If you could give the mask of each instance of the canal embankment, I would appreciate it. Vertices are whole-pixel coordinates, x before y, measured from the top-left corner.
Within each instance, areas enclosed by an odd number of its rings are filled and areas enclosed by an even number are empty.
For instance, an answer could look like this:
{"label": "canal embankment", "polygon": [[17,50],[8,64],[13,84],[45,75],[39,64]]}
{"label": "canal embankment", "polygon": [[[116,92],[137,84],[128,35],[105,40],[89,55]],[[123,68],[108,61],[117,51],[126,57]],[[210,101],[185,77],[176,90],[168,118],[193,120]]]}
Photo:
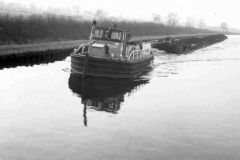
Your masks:
{"label": "canal embankment", "polygon": [[[20,63],[34,63],[52,60],[65,58],[70,55],[73,50],[81,45],[88,42],[88,40],[77,40],[75,41],[54,42],[48,43],[37,43],[33,44],[15,45],[4,45],[0,46],[0,67],[4,67],[10,65],[17,65]],[[167,36],[163,35],[165,36],[151,36],[133,37],[131,38],[130,43],[146,42],[157,41],[155,40],[160,41],[166,38]],[[180,35],[167,35],[173,38],[185,39],[188,38],[209,35],[211,34],[184,34]]]}

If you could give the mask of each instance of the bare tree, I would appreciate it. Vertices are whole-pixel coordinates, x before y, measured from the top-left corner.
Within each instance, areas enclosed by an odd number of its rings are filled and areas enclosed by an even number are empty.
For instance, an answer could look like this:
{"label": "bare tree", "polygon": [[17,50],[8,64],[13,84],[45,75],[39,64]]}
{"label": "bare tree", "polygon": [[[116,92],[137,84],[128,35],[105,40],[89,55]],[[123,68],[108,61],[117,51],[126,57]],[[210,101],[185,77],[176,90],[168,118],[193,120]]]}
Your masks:
{"label": "bare tree", "polygon": [[76,6],[73,6],[73,9],[78,16],[80,12],[80,7],[78,5],[74,5]]}
{"label": "bare tree", "polygon": [[8,3],[5,7],[9,8],[10,9],[21,9],[22,7],[20,3]]}
{"label": "bare tree", "polygon": [[206,22],[202,19],[199,19],[198,23],[197,24],[200,29],[202,29],[202,27],[206,26]]}
{"label": "bare tree", "polygon": [[101,20],[105,19],[108,13],[103,10],[97,10],[95,13],[96,20],[97,19]]}
{"label": "bare tree", "polygon": [[227,32],[228,30],[228,24],[226,22],[222,22],[220,25],[220,28],[224,31],[222,32]]}
{"label": "bare tree", "polygon": [[192,17],[188,17],[185,24],[187,28],[188,27],[194,27],[195,23],[195,19]]}
{"label": "bare tree", "polygon": [[37,11],[38,9],[36,4],[32,3],[29,5],[29,6],[32,11]]}
{"label": "bare tree", "polygon": [[4,8],[5,7],[5,3],[2,1],[0,1],[0,7]]}
{"label": "bare tree", "polygon": [[161,23],[161,16],[158,14],[152,14],[154,24],[155,23]]}
{"label": "bare tree", "polygon": [[180,19],[176,13],[169,13],[167,17],[167,19],[166,24],[170,26],[176,26],[178,23],[179,19]]}

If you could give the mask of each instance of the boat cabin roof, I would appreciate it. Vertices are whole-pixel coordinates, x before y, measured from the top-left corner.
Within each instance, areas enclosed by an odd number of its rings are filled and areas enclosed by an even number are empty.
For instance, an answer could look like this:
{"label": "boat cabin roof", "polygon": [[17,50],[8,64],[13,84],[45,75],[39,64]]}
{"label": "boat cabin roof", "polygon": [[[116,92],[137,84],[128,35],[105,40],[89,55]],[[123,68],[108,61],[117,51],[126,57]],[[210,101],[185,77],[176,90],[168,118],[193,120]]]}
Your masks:
{"label": "boat cabin roof", "polygon": [[120,29],[116,28],[112,28],[108,27],[110,28],[102,27],[96,27],[95,29],[94,38],[92,38],[97,40],[112,41],[118,41],[116,42],[128,41],[130,38],[131,37],[129,33],[125,30]]}
{"label": "boat cabin roof", "polygon": [[115,31],[129,33],[127,31],[122,29],[116,28],[112,28],[108,27],[110,28],[104,27],[97,27],[94,29],[107,30]]}

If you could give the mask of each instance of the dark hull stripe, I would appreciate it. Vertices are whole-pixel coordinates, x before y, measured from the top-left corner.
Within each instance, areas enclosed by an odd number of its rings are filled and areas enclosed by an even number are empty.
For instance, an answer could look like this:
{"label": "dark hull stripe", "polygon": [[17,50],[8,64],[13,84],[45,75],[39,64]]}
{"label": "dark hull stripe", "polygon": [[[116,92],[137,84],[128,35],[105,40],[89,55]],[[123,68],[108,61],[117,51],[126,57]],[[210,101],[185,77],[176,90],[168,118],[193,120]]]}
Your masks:
{"label": "dark hull stripe", "polygon": [[[153,56],[150,56],[138,61],[127,61],[107,60],[93,57],[89,57],[88,75],[95,76],[111,77],[116,78],[129,78],[136,77],[147,69],[151,63],[152,60],[154,59]],[[77,58],[72,56],[71,59],[71,71],[76,73],[83,74],[84,56],[78,56]]]}
{"label": "dark hull stripe", "polygon": [[[93,57],[89,57],[89,64],[97,64],[99,66],[105,66],[109,67],[110,66],[116,68],[127,68],[131,67],[132,68],[136,68],[139,66],[136,66],[142,62],[146,61],[147,59],[151,59],[152,61],[153,57],[154,56],[146,56],[145,58],[137,61],[122,61],[118,60],[104,59]],[[84,64],[84,60],[85,56],[78,56],[75,55],[71,56],[71,62],[81,63]]]}

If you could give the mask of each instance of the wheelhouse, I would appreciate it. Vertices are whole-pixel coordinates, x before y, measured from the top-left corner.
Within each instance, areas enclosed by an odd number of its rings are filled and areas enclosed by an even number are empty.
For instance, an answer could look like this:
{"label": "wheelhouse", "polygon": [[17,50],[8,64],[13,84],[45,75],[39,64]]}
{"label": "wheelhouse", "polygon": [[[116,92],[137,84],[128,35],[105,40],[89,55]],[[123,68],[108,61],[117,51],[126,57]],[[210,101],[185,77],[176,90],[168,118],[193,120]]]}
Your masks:
{"label": "wheelhouse", "polygon": [[121,59],[124,57],[126,57],[126,50],[127,42],[131,37],[131,36],[126,30],[117,29],[115,25],[114,28],[94,27],[92,29],[92,33],[90,38],[92,42],[90,55],[98,57],[112,57],[112,59]]}
{"label": "wheelhouse", "polygon": [[98,41],[101,40],[105,41],[109,41],[124,42],[129,40],[131,36],[127,31],[122,30],[114,28],[110,28],[96,27],[94,32],[93,39]]}

